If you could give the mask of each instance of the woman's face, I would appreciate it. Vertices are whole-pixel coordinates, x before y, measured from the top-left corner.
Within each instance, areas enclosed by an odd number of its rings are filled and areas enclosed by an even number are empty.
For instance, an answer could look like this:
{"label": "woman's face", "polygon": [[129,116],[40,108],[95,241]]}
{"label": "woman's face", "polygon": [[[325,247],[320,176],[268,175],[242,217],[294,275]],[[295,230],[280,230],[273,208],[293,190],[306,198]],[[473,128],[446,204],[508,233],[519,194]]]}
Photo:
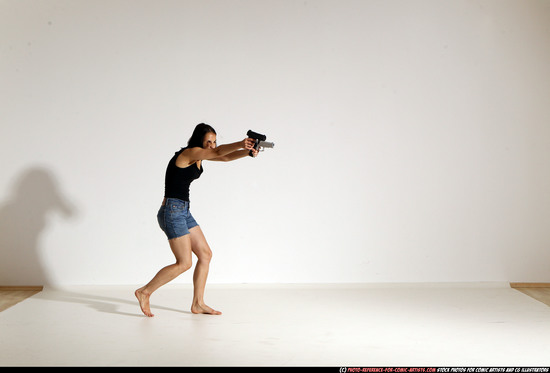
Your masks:
{"label": "woman's face", "polygon": [[216,148],[217,145],[216,140],[216,134],[209,132],[204,137],[203,141],[203,145],[202,147],[206,149],[212,149]]}

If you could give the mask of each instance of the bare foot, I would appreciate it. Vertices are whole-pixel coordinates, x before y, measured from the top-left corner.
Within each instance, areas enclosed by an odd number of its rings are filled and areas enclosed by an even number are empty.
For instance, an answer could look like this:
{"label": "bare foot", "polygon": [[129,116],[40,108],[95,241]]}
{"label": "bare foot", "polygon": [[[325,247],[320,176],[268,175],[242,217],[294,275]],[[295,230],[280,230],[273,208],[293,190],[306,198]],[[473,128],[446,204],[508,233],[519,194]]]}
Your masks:
{"label": "bare foot", "polygon": [[149,299],[149,295],[143,293],[142,288],[135,290],[135,295],[139,302],[142,311],[145,315],[149,317],[153,317],[155,315],[151,312],[150,308]]}
{"label": "bare foot", "polygon": [[208,306],[204,304],[200,305],[201,304],[193,304],[191,308],[191,312],[194,314],[204,314],[219,315],[223,314],[219,311],[215,310]]}

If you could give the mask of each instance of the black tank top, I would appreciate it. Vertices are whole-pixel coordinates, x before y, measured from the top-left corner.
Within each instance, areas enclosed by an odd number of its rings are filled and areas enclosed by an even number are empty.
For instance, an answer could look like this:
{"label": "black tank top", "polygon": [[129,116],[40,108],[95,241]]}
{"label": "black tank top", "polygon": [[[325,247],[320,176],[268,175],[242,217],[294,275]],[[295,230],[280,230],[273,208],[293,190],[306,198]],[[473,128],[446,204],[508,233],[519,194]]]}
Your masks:
{"label": "black tank top", "polygon": [[189,201],[189,188],[192,181],[199,178],[203,171],[202,164],[200,169],[198,168],[196,163],[184,168],[176,167],[176,159],[187,148],[183,148],[176,153],[169,162],[166,170],[165,181],[165,193],[164,197],[169,198],[177,198],[185,201]]}

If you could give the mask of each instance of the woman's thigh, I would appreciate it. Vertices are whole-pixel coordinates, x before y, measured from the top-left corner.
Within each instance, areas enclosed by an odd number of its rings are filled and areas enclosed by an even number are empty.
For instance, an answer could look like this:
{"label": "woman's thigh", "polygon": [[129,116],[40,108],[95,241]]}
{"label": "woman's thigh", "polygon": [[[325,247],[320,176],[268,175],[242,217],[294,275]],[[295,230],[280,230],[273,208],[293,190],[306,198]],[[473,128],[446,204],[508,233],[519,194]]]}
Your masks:
{"label": "woman's thigh", "polygon": [[190,235],[189,233],[191,244],[191,248],[193,252],[197,256],[199,260],[210,260],[212,254],[211,250],[201,229],[200,226],[196,226],[190,229]]}
{"label": "woman's thigh", "polygon": [[170,247],[172,251],[175,256],[178,263],[188,263],[190,266],[192,259],[192,251],[191,236],[192,235],[188,234],[183,236],[169,240]]}

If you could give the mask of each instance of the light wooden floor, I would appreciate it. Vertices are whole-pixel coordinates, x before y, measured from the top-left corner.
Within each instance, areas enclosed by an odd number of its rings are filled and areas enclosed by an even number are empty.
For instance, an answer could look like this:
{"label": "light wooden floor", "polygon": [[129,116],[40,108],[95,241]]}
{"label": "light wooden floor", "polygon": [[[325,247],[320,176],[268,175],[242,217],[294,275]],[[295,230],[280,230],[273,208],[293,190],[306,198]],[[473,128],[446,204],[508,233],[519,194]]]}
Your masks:
{"label": "light wooden floor", "polygon": [[1,312],[34,295],[40,292],[44,288],[35,286],[33,287],[4,287],[0,286],[0,312]]}
{"label": "light wooden floor", "polygon": [[[44,288],[35,286],[33,287],[4,287],[0,286],[0,312],[1,312],[34,295],[40,292]],[[550,284],[535,285],[518,283],[512,283],[511,287],[549,306],[550,306]]]}
{"label": "light wooden floor", "polygon": [[549,306],[550,306],[550,286],[546,284],[539,286],[530,286],[526,283],[524,287],[523,284],[517,284],[511,283],[511,287],[539,301]]}

